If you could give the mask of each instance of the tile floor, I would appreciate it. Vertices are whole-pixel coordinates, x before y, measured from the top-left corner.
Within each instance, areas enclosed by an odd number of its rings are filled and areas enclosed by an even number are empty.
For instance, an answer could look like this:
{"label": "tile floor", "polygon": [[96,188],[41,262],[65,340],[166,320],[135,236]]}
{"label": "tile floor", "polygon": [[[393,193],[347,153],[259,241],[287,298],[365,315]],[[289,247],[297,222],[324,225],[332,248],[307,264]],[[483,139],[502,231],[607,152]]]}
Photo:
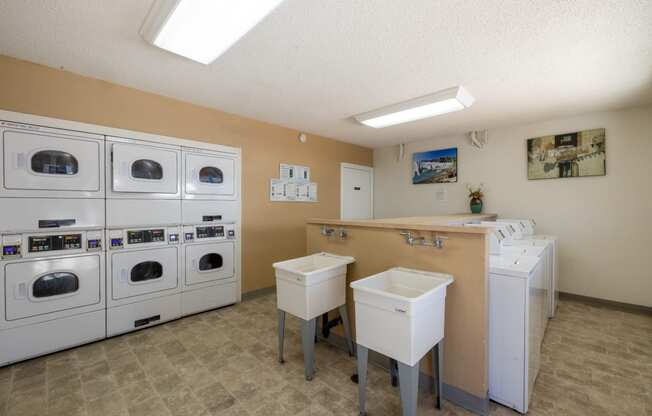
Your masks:
{"label": "tile floor", "polygon": [[[149,329],[6,367],[0,369],[0,415],[128,415],[132,416],[207,415],[233,416],[238,415],[315,415],[357,415],[357,387],[348,381],[356,364],[347,354],[321,343],[317,347],[317,374],[312,382],[304,382],[298,320],[288,319],[286,342],[286,365],[276,364],[276,328],[275,295],[268,295],[235,306],[190,317]],[[593,307],[573,302],[562,302],[558,316],[550,325],[545,340],[542,368],[535,388],[530,415],[652,415],[652,317]],[[369,366],[368,415],[400,415],[398,391],[390,386],[385,370]],[[470,414],[446,401],[444,411],[435,412],[431,396],[421,394],[419,415],[465,415]],[[492,403],[491,413],[495,415],[516,415],[510,410]]]}

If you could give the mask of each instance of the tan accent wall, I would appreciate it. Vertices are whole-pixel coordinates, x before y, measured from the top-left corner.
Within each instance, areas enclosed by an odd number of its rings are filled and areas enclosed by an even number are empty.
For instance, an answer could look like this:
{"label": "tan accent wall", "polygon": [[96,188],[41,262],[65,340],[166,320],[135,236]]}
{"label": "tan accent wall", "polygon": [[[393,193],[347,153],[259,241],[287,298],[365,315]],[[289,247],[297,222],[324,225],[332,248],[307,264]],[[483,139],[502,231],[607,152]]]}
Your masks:
{"label": "tan accent wall", "polygon": [[[372,153],[370,149],[344,143],[314,135],[308,135],[307,143],[303,144],[297,140],[298,131],[234,115],[161,96],[0,55],[0,109],[170,136],[240,147],[243,153],[243,293],[274,285],[272,265],[274,261],[305,255],[306,250],[305,227],[306,219],[315,217],[338,218],[340,201],[340,161],[366,165],[372,165]],[[278,176],[281,162],[311,166],[312,179],[319,183],[319,203],[270,203],[268,197],[269,179]]]}
{"label": "tan accent wall", "polygon": [[[320,234],[321,224],[309,224],[307,229],[308,253],[314,253],[324,251],[336,254],[352,256],[357,260],[347,268],[347,304],[353,327],[355,327],[355,319],[352,289],[348,287],[348,283],[383,271],[398,266],[428,271],[448,273],[454,276],[455,282],[447,288],[445,320],[444,382],[477,397],[485,398],[488,388],[488,305],[487,276],[488,269],[487,242],[484,233],[440,233],[449,237],[441,250],[430,247],[408,245],[399,230],[353,226],[345,226],[349,236],[344,240],[334,236],[328,238]],[[431,374],[431,362],[429,357],[421,363],[422,371]],[[417,238],[420,234],[431,241],[433,232],[417,231],[412,233]],[[388,337],[392,328],[388,328]]]}

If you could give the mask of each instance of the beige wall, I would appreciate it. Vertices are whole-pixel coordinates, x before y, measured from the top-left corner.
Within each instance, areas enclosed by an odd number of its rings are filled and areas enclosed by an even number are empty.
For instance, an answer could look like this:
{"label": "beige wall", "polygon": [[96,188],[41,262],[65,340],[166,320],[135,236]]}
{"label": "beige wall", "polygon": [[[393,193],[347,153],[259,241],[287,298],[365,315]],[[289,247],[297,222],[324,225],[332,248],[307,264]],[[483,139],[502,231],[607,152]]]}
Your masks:
{"label": "beige wall", "polygon": [[[376,218],[468,211],[465,184],[483,182],[486,187],[485,211],[498,213],[501,217],[532,217],[539,223],[538,232],[558,235],[560,239],[560,289],[565,292],[639,305],[652,306],[652,269],[650,265],[650,249],[652,241],[652,106],[624,111],[598,113],[489,131],[489,144],[482,150],[471,148],[464,136],[443,137],[406,145],[405,160],[397,162],[397,146],[374,150],[375,188],[375,214]],[[525,138],[593,128],[606,128],[607,177],[557,179],[534,181],[527,181]],[[459,168],[459,182],[454,184],[411,185],[411,158],[413,152],[442,148],[458,146]],[[447,190],[447,202],[435,201],[435,192],[438,188]]]}
{"label": "beige wall", "polygon": [[[232,115],[153,94],[6,57],[0,55],[0,109],[33,114],[120,128],[241,147],[243,156],[243,292],[275,285],[271,263],[277,260],[306,255],[305,219],[313,217],[339,218],[339,186],[340,162],[372,165],[372,150],[312,135],[302,145],[297,139],[298,131]],[[278,177],[280,162],[294,163],[310,166],[313,180],[319,183],[319,203],[269,203],[268,198],[269,178]]]}

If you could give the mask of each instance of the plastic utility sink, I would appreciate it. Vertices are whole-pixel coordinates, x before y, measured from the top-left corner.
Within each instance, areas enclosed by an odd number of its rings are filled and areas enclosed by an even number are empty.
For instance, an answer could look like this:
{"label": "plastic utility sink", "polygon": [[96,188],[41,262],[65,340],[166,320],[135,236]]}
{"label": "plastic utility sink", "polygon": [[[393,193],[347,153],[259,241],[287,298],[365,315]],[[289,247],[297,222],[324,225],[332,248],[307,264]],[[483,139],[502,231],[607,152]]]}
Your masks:
{"label": "plastic utility sink", "polygon": [[447,286],[454,281],[453,277],[447,274],[427,272],[402,268],[393,268],[386,271],[351,283],[354,293],[356,330],[356,343],[385,355],[409,366],[413,366],[444,337],[445,298]]}
{"label": "plastic utility sink", "polygon": [[277,297],[277,308],[305,320],[310,320],[346,303],[346,279],[347,265],[356,261],[353,257],[335,255],[327,253],[320,253],[272,264],[276,271]]}

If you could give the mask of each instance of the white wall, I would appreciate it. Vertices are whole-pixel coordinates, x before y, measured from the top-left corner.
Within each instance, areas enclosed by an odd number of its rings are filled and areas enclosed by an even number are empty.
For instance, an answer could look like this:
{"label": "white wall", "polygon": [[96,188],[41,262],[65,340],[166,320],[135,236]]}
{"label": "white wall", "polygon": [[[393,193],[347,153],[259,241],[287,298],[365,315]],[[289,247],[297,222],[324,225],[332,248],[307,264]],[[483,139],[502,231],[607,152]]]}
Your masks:
{"label": "white wall", "polygon": [[[519,126],[489,130],[489,144],[482,151],[472,148],[464,136],[442,137],[406,145],[405,158],[397,162],[398,146],[374,150],[375,186],[374,214],[376,218],[462,212],[469,212],[465,184],[484,182],[486,191],[484,212],[496,213],[503,217],[532,217],[538,222],[537,232],[559,235],[560,241],[560,289],[565,292],[652,307],[652,191],[652,106],[614,112],[597,113]],[[528,181],[526,173],[526,138],[583,130],[594,128],[606,128],[607,176]],[[454,184],[411,185],[411,158],[413,152],[458,146],[458,182]],[[435,201],[435,191],[443,188],[447,191],[447,202]]]}

